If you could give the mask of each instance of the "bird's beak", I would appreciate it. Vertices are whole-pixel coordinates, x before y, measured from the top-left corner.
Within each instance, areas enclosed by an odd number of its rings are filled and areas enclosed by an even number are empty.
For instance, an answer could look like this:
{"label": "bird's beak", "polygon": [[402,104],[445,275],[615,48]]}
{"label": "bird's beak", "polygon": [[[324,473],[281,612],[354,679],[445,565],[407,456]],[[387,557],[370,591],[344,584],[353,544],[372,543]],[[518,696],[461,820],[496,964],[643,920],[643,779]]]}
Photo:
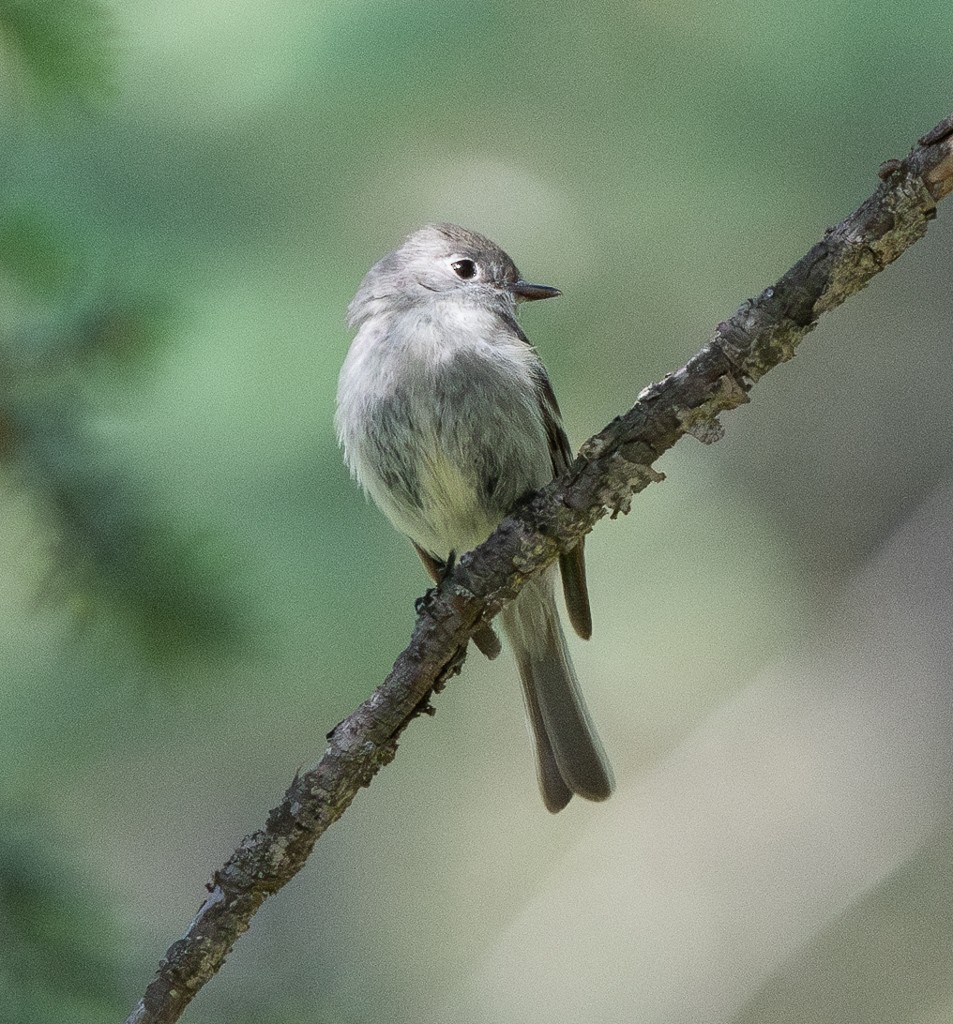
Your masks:
{"label": "bird's beak", "polygon": [[553,287],[537,284],[533,284],[522,280],[518,280],[510,287],[517,300],[528,301],[550,298],[561,295],[560,291]]}

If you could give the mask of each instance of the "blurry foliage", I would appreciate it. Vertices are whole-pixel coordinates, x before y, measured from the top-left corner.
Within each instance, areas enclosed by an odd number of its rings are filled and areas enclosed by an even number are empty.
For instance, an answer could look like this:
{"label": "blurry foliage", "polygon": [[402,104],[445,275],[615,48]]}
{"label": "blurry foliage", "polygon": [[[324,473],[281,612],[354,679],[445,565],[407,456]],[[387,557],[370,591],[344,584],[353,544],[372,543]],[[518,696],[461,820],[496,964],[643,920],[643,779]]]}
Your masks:
{"label": "blurry foliage", "polygon": [[74,1024],[99,1024],[106,1019],[118,1019],[122,1006],[119,979],[119,938],[115,924],[105,914],[103,895],[74,864],[75,856],[60,837],[51,844],[48,824],[36,809],[7,802],[0,804],[3,828],[0,832],[0,932],[4,951],[0,959],[0,1020],[30,1024],[52,1024],[68,1020]]}
{"label": "blurry foliage", "polygon": [[[96,374],[108,389],[126,387],[130,381],[116,372],[154,356],[163,347],[172,301],[109,294],[115,287],[90,287],[91,270],[83,267],[84,254],[54,218],[37,206],[9,202],[0,206],[0,295],[7,294],[22,317],[11,324],[9,311],[0,320],[0,457],[19,484],[32,492],[57,537],[56,562],[44,592],[79,611],[81,619],[107,611],[125,621],[151,656],[213,649],[223,653],[236,646],[247,624],[221,584],[221,559],[214,555],[208,539],[183,534],[181,527],[149,508],[150,500],[90,431],[86,392]],[[0,36],[20,57],[19,66],[55,100],[87,96],[105,90],[111,80],[107,41],[110,34],[108,11],[92,0],[16,0],[0,4]]]}
{"label": "blurry foliage", "polygon": [[[91,376],[96,373],[108,383],[117,370],[126,366],[133,370],[144,362],[148,364],[161,353],[168,333],[175,323],[171,298],[99,295],[94,300],[49,307],[44,318],[34,318],[28,326],[11,333],[8,342],[0,346],[7,354],[9,376],[22,376],[24,384],[31,378],[39,387],[52,388],[78,370]],[[54,256],[46,266],[58,262]]]}
{"label": "blurry foliage", "polygon": [[75,271],[74,264],[56,237],[55,227],[40,211],[0,210],[0,272],[8,277],[12,284],[36,296],[52,298],[68,284]]}
{"label": "blurry foliage", "polygon": [[90,418],[83,392],[92,370],[114,366],[157,350],[169,311],[158,303],[128,303],[58,314],[10,338],[0,351],[0,456],[20,486],[28,488],[56,532],[55,563],[45,589],[48,598],[65,600],[84,617],[107,611],[125,621],[150,654],[161,656],[206,650],[229,651],[243,640],[243,623],[235,595],[227,595],[221,581],[221,564],[207,538],[184,536],[177,524],[150,508],[151,498],[121,470],[88,426]]}
{"label": "blurry foliage", "polygon": [[[245,644],[248,622],[223,584],[225,562],[217,542],[190,529],[130,472],[128,460],[105,443],[95,428],[96,407],[127,391],[144,366],[153,365],[166,346],[175,301],[124,283],[120,272],[107,284],[93,282],[104,277],[71,222],[41,202],[22,202],[7,188],[0,190],[0,470],[28,497],[36,519],[52,535],[50,565],[37,597],[68,608],[75,624],[110,621],[112,639],[129,638],[148,659],[175,659],[213,652],[232,655]],[[125,999],[118,983],[119,943],[115,927],[100,909],[106,901],[71,864],[72,855],[50,839],[51,825],[38,805],[12,804],[7,793],[0,833],[0,926],[4,951],[0,961],[0,1019],[13,1022],[95,1024],[120,1017]],[[96,0],[1,0],[0,11],[0,83],[17,97],[32,91],[40,113],[107,95],[112,90],[111,16]],[[175,673],[157,673],[156,679],[175,679]]]}
{"label": "blurry foliage", "polygon": [[111,21],[108,11],[98,0],[4,0],[0,5],[0,63],[5,58],[15,59],[27,83],[37,86],[41,92],[58,98],[85,99],[103,95],[113,90],[112,56],[110,51]]}

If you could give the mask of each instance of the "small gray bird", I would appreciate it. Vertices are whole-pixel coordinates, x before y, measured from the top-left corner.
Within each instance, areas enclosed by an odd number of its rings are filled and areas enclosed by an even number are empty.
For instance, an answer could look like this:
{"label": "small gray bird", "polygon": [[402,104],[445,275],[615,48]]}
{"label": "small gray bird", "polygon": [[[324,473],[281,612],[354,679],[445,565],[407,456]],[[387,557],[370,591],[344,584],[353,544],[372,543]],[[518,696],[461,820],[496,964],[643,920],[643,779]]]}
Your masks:
{"label": "small gray bird", "polygon": [[[453,224],[438,224],[419,229],[369,270],[349,308],[349,325],[358,329],[339,377],[336,428],[350,471],[398,530],[411,540],[431,577],[438,583],[456,556],[482,543],[525,494],[541,487],[570,465],[572,454],[551,384],[538,354],[515,321],[518,303],[560,295],[557,289],[524,281],[510,257],[489,239]],[[556,566],[528,584],[501,613],[502,624],[517,661],[536,751],[539,781],[545,805],[553,813],[563,808],[574,794],[593,800],[607,799],[614,787],[611,771],[585,705],[565,641],[554,597]],[[592,635],[582,542],[559,560],[570,623],[582,638]],[[491,626],[485,626],[473,637],[478,647],[491,658],[501,649]]]}

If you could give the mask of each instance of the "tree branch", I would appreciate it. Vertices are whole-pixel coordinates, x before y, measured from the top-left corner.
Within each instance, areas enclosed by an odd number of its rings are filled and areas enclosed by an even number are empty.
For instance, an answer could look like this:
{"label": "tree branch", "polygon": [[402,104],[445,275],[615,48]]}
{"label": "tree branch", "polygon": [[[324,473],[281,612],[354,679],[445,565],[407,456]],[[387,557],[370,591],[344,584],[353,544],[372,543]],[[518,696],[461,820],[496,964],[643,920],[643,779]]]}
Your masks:
{"label": "tree branch", "polygon": [[711,340],[683,368],[644,390],[633,407],[586,442],[570,469],[514,512],[481,547],[462,557],[451,576],[421,603],[412,639],[381,686],[328,735],[329,745],[318,764],[296,777],[263,829],[246,838],[208,885],[209,893],[185,935],[170,947],[144,997],[126,1024],[171,1024],[221,965],[263,901],[300,871],[319,836],[343,814],[359,790],[394,758],[400,733],[463,664],[467,640],[475,630],[607,514],[627,513],[632,496],[662,477],[652,463],[688,432],[708,444],[723,434],[717,416],[748,401],[748,391],[767,371],[792,357],[797,346],[824,313],[841,304],[924,235],[939,201],[953,190],[953,114],[922,139],[904,160],[890,160],[880,168],[881,185],[855,212],[822,239],[777,282],[717,327]]}

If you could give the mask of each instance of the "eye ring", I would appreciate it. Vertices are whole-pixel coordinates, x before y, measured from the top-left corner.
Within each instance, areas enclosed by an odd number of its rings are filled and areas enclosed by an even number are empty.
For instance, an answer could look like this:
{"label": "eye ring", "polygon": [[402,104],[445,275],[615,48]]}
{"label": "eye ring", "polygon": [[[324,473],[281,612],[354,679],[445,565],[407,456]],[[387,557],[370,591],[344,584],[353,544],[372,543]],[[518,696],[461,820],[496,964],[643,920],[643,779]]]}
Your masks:
{"label": "eye ring", "polygon": [[477,264],[472,259],[466,258],[461,258],[451,262],[450,266],[456,275],[463,280],[471,280],[477,277],[478,270]]}

